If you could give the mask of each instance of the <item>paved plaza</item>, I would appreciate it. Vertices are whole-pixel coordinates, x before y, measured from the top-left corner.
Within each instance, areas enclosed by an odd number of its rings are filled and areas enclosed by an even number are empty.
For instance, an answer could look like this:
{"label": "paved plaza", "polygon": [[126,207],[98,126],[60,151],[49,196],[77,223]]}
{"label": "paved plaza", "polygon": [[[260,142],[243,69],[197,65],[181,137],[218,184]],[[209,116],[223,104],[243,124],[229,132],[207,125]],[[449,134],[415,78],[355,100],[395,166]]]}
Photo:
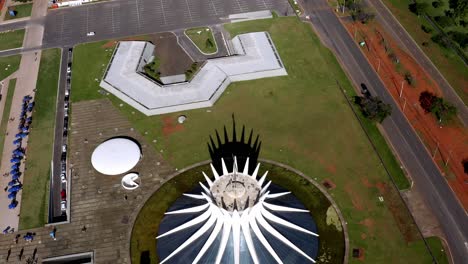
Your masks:
{"label": "paved plaza", "polygon": [[[45,227],[32,230],[24,230],[18,233],[24,235],[27,231],[37,233],[32,243],[25,242],[21,237],[18,244],[13,243],[16,234],[0,235],[0,263],[6,263],[7,251],[11,248],[9,263],[18,263],[18,256],[22,248],[24,248],[23,262],[33,254],[34,249],[37,249],[37,257],[41,259],[69,254],[94,251],[94,259],[96,263],[130,263],[129,254],[130,235],[133,222],[145,200],[175,171],[154,150],[131,126],[127,119],[106,99],[72,104],[73,110],[71,129],[71,137],[70,158],[72,174],[70,181],[71,188],[69,196],[71,206],[70,210],[71,222],[65,224],[57,225],[56,241],[49,237],[49,233],[54,227]],[[90,159],[92,151],[103,141],[114,136],[126,136],[134,138],[141,144],[143,156],[140,162],[132,171],[139,172],[142,182],[141,187],[133,191],[125,191],[121,186],[121,176],[110,176],[97,173],[92,167]],[[81,230],[86,226],[86,231]]]}

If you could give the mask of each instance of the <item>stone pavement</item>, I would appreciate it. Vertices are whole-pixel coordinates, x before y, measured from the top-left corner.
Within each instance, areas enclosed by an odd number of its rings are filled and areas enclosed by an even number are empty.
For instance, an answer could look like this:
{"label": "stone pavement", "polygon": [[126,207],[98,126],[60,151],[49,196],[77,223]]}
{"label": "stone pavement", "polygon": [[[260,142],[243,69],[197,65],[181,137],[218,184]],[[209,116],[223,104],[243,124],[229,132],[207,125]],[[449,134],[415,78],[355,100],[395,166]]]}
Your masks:
{"label": "stone pavement", "polygon": [[[8,250],[11,247],[11,263],[15,263],[19,253],[24,246],[24,255],[29,258],[36,247],[39,260],[50,257],[76,253],[94,251],[94,263],[129,263],[130,236],[133,223],[141,207],[151,194],[160,187],[162,183],[169,179],[175,172],[143,137],[134,130],[126,118],[106,99],[76,103],[72,105],[73,112],[70,132],[71,140],[69,147],[69,155],[71,171],[69,182],[71,189],[68,199],[70,199],[70,223],[57,225],[56,242],[48,236],[53,227],[45,227],[32,230],[27,230],[37,234],[33,242],[27,243],[22,238],[18,244],[13,243],[16,234],[0,235],[0,263],[5,263]],[[122,188],[120,183],[122,175],[118,176],[110,176],[97,173],[92,167],[90,159],[93,150],[105,140],[116,136],[127,136],[135,139],[141,144],[143,156],[141,160],[132,171],[139,172],[142,182],[139,188],[133,191],[127,191]],[[81,230],[86,225],[86,232]]]}
{"label": "stone pavement", "polygon": [[[14,122],[9,122],[7,126],[7,134],[5,138],[0,168],[0,175],[10,171],[10,161],[12,152],[15,148],[13,141],[18,131],[19,119],[19,115],[21,111],[22,100],[25,95],[30,95],[34,97],[34,90],[36,86],[41,54],[41,50],[36,52],[27,52],[22,55],[19,69],[16,73],[17,82],[10,112],[10,116],[15,118]],[[19,214],[21,205],[21,192],[16,196],[19,203],[17,207],[13,210],[8,209],[9,201],[5,195],[0,195],[0,230],[8,226],[18,231]],[[28,48],[42,45],[42,38],[44,30],[43,26],[35,24],[31,24],[26,27],[25,38],[23,42],[23,47]],[[47,9],[47,0],[34,1],[32,12],[32,17],[38,18],[46,15]],[[0,186],[4,187],[10,181],[11,177],[1,177],[0,182]],[[22,147],[27,148],[27,137],[23,142]],[[24,161],[20,168],[20,172],[24,172]]]}

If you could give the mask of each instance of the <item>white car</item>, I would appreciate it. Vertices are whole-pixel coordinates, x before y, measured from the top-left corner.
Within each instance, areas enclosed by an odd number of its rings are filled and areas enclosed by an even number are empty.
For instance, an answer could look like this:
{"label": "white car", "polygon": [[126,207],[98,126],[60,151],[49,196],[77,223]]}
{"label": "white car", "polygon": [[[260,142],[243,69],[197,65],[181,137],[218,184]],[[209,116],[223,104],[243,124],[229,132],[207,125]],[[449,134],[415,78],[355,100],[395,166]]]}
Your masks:
{"label": "white car", "polygon": [[60,178],[61,178],[61,182],[64,183],[68,182],[66,181],[66,177],[65,173],[61,173]]}
{"label": "white car", "polygon": [[65,199],[64,201],[61,201],[61,211],[66,211],[67,207],[67,203]]}
{"label": "white car", "polygon": [[62,147],[62,151],[64,154],[67,150],[67,146],[65,143]]}
{"label": "white car", "polygon": [[93,31],[89,32],[88,31],[87,36],[95,36],[95,32]]}

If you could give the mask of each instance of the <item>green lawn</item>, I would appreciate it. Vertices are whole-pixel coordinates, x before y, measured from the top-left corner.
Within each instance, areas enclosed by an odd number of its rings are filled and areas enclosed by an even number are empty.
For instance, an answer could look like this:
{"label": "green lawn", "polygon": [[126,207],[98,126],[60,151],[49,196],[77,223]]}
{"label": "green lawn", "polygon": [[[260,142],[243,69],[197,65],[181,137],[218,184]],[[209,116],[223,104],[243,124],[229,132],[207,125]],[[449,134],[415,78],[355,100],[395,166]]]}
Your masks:
{"label": "green lawn", "polygon": [[[8,86],[8,90],[7,94],[2,94],[2,100],[6,100],[4,108],[0,125],[0,158],[2,154],[5,142],[5,138],[4,135],[5,135],[9,117],[10,117],[10,113],[13,95],[15,90],[16,84],[16,79],[11,79],[9,82]],[[10,142],[6,143],[9,144]]]}
{"label": "green lawn", "polygon": [[[302,177],[286,169],[269,164],[262,164],[259,174],[261,175],[267,170],[269,171],[267,179],[272,181],[291,191],[297,197],[299,197],[305,206],[310,212],[316,223],[320,234],[320,249],[318,259],[327,259],[330,264],[334,263],[338,264],[343,263],[344,251],[344,247],[343,232],[333,225],[327,225],[327,211],[331,205],[325,196],[318,189],[308,182],[303,180]],[[142,209],[139,214],[132,232],[131,249],[132,263],[140,263],[140,257],[142,252],[149,251],[153,263],[157,263],[157,255],[154,237],[156,237],[158,232],[159,224],[168,208],[173,202],[185,192],[190,192],[197,183],[203,180],[202,172],[210,172],[209,164],[185,172],[162,186],[148,201]]]}
{"label": "green lawn", "polygon": [[16,12],[16,16],[12,17],[13,16],[10,16],[8,12],[5,15],[5,20],[9,20],[21,18],[26,17],[32,16],[31,15],[33,4],[31,3],[27,4],[26,4],[11,6],[7,8],[14,8],[14,9]]}
{"label": "green lawn", "polygon": [[[430,256],[410,247],[401,232],[417,234],[414,224],[407,211],[402,211],[404,204],[390,181],[338,86],[338,80],[350,97],[355,95],[353,88],[331,52],[324,47],[308,25],[302,23],[294,17],[261,20],[225,25],[232,37],[240,33],[256,31],[269,31],[288,72],[288,76],[241,82],[231,84],[212,108],[148,117],[112,96],[107,96],[129,119],[137,130],[144,134],[149,142],[158,141],[152,144],[174,167],[181,168],[209,158],[207,147],[208,136],[228,122],[228,128],[233,112],[239,124],[243,124],[259,133],[263,142],[260,157],[282,162],[300,170],[319,182],[329,178],[337,187],[329,191],[341,209],[348,224],[351,248],[364,248],[366,263],[401,263],[402,259],[407,263],[431,263]],[[71,98],[74,102],[105,97],[97,92],[100,88],[94,78],[100,78],[110,56],[102,42],[80,45],[74,49],[74,76],[72,85],[83,90],[75,89]],[[392,155],[374,126],[370,136],[381,141],[376,143],[379,150],[386,149],[383,157]],[[171,122],[175,125],[179,114],[185,114],[188,119],[179,130],[167,129]],[[379,202],[380,189],[385,189],[385,202]],[[395,171],[399,170],[398,163],[386,165]],[[361,261],[350,258],[350,263],[361,263]]]}
{"label": "green lawn", "polygon": [[33,121],[31,127],[31,132],[28,139],[27,153],[28,157],[25,174],[23,180],[23,187],[19,227],[22,230],[42,226],[46,223],[47,219],[48,189],[50,176],[50,168],[52,157],[53,148],[56,98],[61,54],[59,49],[50,49],[42,52],[38,78],[36,87],[37,91],[35,97],[35,107],[33,111]]}
{"label": "green lawn", "polygon": [[4,57],[0,57],[0,81],[4,79],[14,72],[18,70],[21,59],[21,55],[11,55],[13,56]]}
{"label": "green lawn", "polygon": [[[423,24],[427,27],[432,27],[421,17],[419,17],[410,12],[408,8],[409,0],[384,0],[383,3],[391,10],[393,14],[408,32],[419,46],[430,59],[455,90],[465,104],[468,104],[468,69],[460,58],[452,50],[443,48],[431,41],[431,33],[426,33],[420,28]],[[426,46],[422,45],[423,41],[430,44]]]}
{"label": "green lawn", "polygon": [[20,29],[18,30],[12,31],[0,32],[0,50],[5,50],[17,48],[22,47],[23,43],[24,33],[25,35],[25,29]]}
{"label": "green lawn", "polygon": [[[438,264],[449,264],[449,263],[445,250],[442,245],[442,241],[437,237],[430,237],[426,239],[426,240],[428,244],[431,249],[434,256],[437,261]],[[423,255],[426,250],[424,243],[422,241],[418,241],[416,242],[410,243],[410,247],[420,252],[422,253]]]}
{"label": "green lawn", "polygon": [[217,52],[217,45],[215,40],[214,39],[211,29],[207,27],[201,27],[197,28],[193,28],[185,30],[185,34],[189,37],[202,52],[206,54],[212,54]]}

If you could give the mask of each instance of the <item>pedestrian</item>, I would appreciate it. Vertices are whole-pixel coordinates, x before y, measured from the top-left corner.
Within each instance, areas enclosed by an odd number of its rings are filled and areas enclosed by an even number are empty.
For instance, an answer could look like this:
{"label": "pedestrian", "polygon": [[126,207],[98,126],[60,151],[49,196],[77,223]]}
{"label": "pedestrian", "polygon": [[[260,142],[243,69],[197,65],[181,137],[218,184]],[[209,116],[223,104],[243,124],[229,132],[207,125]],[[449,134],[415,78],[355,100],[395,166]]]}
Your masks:
{"label": "pedestrian", "polygon": [[11,227],[9,226],[8,226],[3,230],[3,234],[7,234]]}
{"label": "pedestrian", "polygon": [[17,234],[14,240],[15,244],[18,244],[19,239],[21,235],[19,234]]}
{"label": "pedestrian", "polygon": [[56,229],[54,226],[54,228],[49,234],[52,239],[53,237],[53,240],[56,240]]}
{"label": "pedestrian", "polygon": [[7,185],[4,189],[5,193],[8,189],[8,186]]}
{"label": "pedestrian", "polygon": [[81,230],[83,233],[86,232],[87,228],[86,229],[86,225],[84,225]]}
{"label": "pedestrian", "polygon": [[37,252],[37,248],[35,248],[33,252],[32,259],[34,260],[36,256]]}
{"label": "pedestrian", "polygon": [[11,248],[9,248],[7,254],[6,261],[8,261],[11,254]]}

